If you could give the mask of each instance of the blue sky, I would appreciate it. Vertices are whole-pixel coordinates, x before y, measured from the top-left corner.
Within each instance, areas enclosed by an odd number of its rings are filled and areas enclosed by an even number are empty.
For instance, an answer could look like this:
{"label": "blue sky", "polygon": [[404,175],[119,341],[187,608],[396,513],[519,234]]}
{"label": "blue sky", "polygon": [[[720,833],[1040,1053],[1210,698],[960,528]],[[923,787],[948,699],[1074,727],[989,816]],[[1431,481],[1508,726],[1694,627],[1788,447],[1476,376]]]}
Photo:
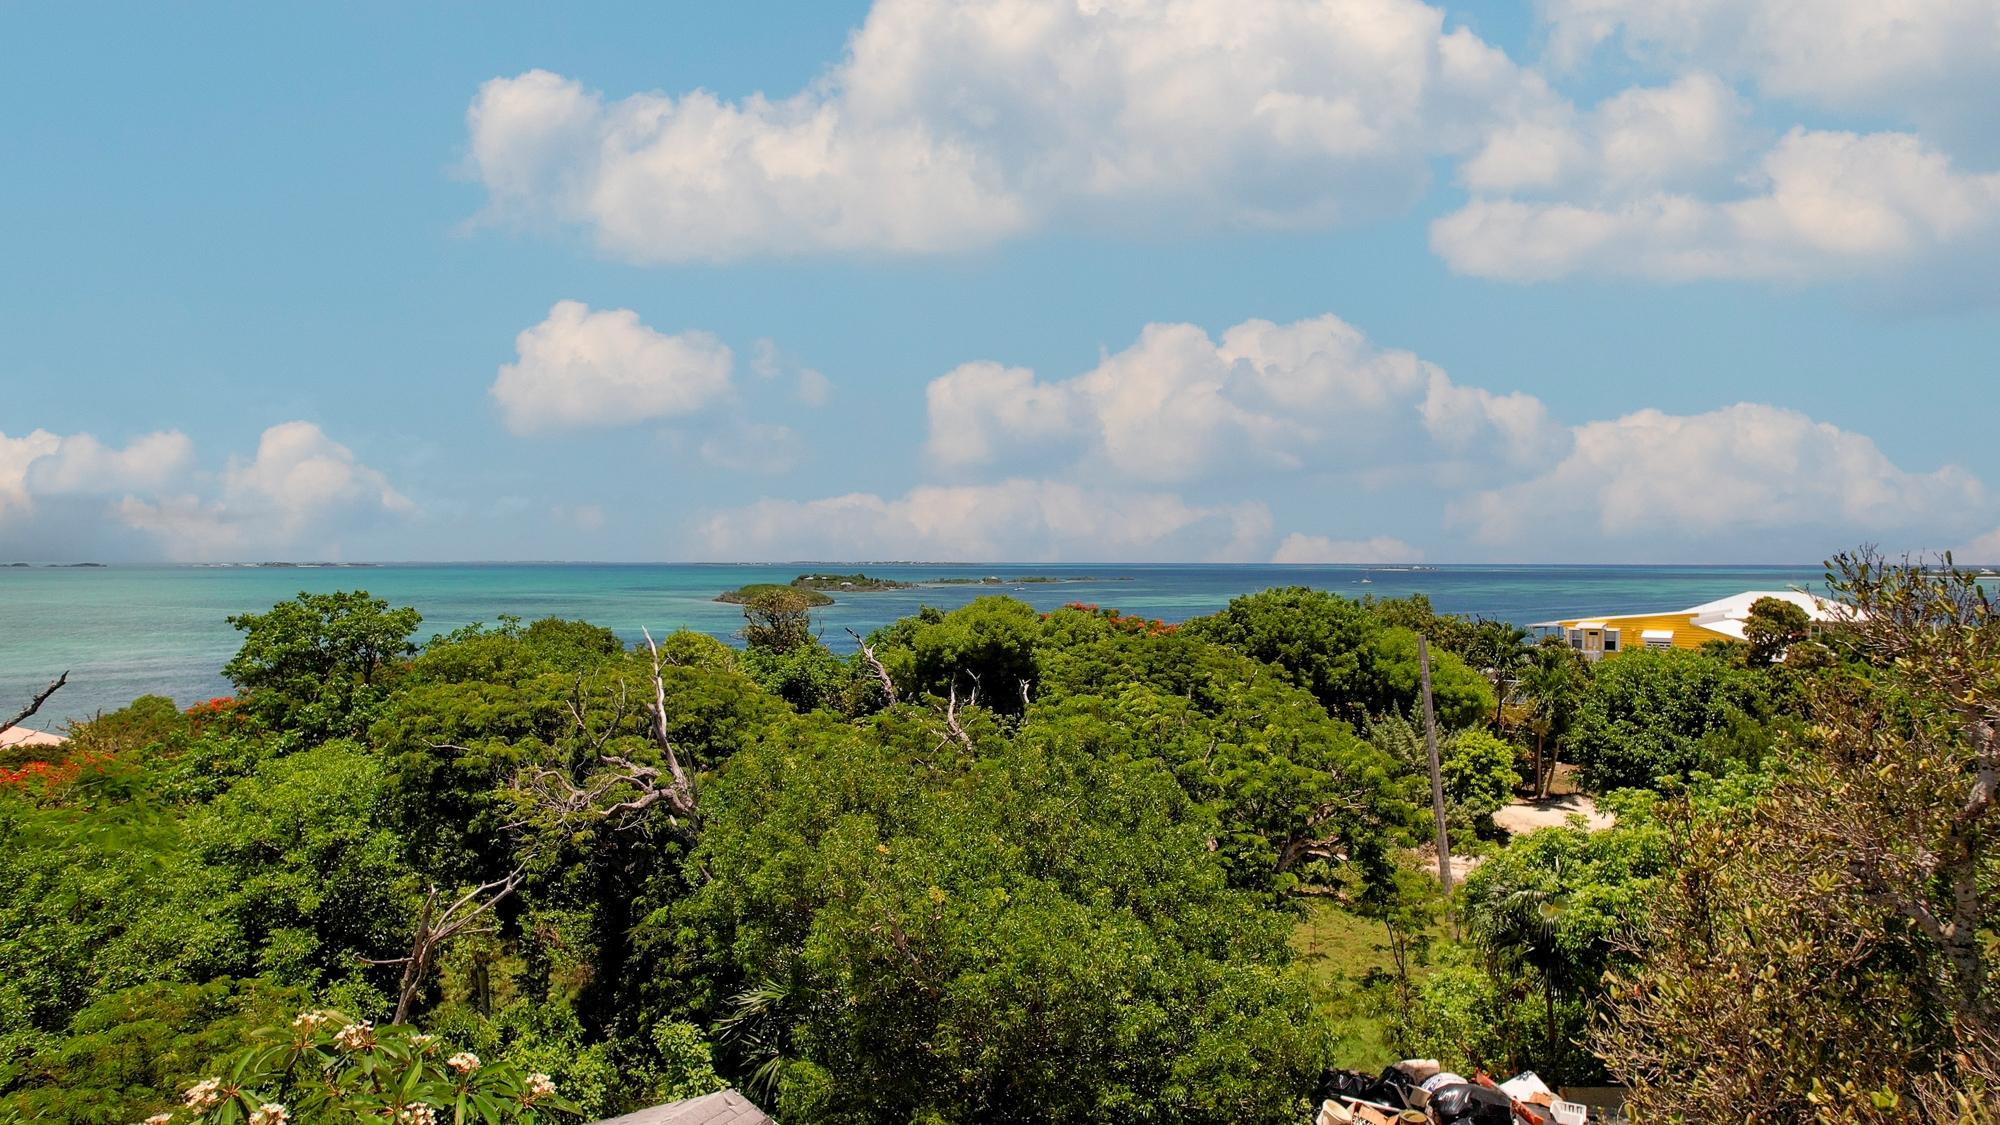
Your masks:
{"label": "blue sky", "polygon": [[1411,0],[899,3],[461,7],[4,9],[0,196],[0,560],[998,558],[1028,560],[1808,561],[1863,540],[2000,558],[2000,453],[1992,439],[2000,248],[2000,126],[1978,110],[2000,94],[2000,7],[1994,0],[1799,5],[1762,0],[1602,0],[1430,6]]}

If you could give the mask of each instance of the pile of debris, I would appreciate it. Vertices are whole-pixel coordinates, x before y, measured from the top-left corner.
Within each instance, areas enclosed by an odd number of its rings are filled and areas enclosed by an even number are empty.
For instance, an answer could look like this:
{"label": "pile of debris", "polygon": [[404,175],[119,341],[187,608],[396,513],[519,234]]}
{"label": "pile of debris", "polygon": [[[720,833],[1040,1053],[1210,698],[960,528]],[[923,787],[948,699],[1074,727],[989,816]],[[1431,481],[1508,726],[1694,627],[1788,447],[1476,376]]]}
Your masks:
{"label": "pile of debris", "polygon": [[1315,1113],[1312,1125],[1583,1125],[1590,1119],[1586,1105],[1563,1100],[1530,1070],[1500,1083],[1481,1072],[1469,1079],[1442,1069],[1435,1059],[1410,1059],[1391,1065],[1377,1077],[1353,1070],[1325,1070],[1314,1095]]}

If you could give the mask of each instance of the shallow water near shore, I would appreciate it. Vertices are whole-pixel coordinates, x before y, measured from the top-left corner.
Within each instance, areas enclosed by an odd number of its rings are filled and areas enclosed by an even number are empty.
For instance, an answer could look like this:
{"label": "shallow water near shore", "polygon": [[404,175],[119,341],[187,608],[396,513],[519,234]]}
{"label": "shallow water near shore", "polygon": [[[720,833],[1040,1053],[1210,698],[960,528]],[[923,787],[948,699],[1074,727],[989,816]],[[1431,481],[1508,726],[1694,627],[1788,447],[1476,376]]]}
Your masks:
{"label": "shallow water near shore", "polygon": [[[229,692],[220,670],[240,641],[227,616],[264,609],[301,591],[364,590],[424,613],[418,639],[500,616],[579,618],[611,628],[629,641],[683,627],[730,638],[741,625],[741,608],[713,600],[721,592],[753,582],[784,582],[801,573],[835,570],[916,583],[907,589],[835,594],[836,603],[814,612],[817,628],[836,652],[852,649],[846,629],[862,633],[928,605],[951,608],[988,594],[1006,594],[1045,609],[1086,601],[1172,622],[1214,611],[1234,596],[1277,585],[1306,584],[1353,597],[1428,594],[1437,610],[1525,623],[1598,613],[1668,611],[1750,589],[1822,588],[1824,576],[1819,566],[1289,566],[1262,565],[818,564],[430,564],[304,567],[119,566],[98,568],[0,567],[0,706],[17,705],[66,668],[71,680],[31,725],[46,728],[121,706],[142,693],[166,694],[183,704]],[[943,580],[1031,577],[1063,581],[948,584]]]}

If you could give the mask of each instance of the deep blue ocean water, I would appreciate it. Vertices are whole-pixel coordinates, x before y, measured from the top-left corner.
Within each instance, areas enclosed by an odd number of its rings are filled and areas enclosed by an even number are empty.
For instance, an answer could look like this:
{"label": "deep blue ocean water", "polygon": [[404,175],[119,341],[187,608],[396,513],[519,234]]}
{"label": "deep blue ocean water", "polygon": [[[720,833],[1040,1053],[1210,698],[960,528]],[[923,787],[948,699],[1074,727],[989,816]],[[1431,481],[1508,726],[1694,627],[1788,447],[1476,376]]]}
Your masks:
{"label": "deep blue ocean water", "polygon": [[503,614],[580,618],[611,628],[629,640],[686,627],[729,638],[741,625],[740,608],[712,600],[718,593],[752,581],[786,581],[806,570],[853,572],[922,583],[943,578],[1036,575],[1080,579],[1061,583],[970,587],[946,585],[842,596],[815,615],[824,639],[838,651],[852,648],[845,629],[865,632],[927,604],[950,608],[987,593],[1005,593],[1046,609],[1081,600],[1172,621],[1212,612],[1237,595],[1276,585],[1305,584],[1356,597],[1426,593],[1438,609],[1524,623],[1607,612],[1669,611],[1750,589],[1818,588],[1824,580],[1819,567],[1673,566],[1443,566],[1432,568],[1240,565],[790,564],[767,565],[459,564],[302,568],[143,566],[95,568],[0,568],[0,709],[10,711],[65,668],[71,680],[32,725],[47,727],[123,705],[142,693],[165,694],[184,704],[229,692],[218,670],[236,649],[239,636],[224,620],[230,614],[264,609],[299,592],[360,588],[423,612],[419,639]]}

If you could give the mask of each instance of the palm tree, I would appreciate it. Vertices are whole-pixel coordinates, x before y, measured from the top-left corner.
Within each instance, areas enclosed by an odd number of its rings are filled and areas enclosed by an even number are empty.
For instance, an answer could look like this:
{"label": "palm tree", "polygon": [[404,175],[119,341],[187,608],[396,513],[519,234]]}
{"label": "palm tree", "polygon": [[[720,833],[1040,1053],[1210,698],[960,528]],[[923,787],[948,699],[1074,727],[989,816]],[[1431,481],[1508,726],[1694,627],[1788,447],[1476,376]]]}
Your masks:
{"label": "palm tree", "polygon": [[767,977],[731,997],[729,1013],[716,1022],[720,1041],[735,1048],[746,1064],[755,1064],[743,1088],[751,1096],[771,1105],[775,1100],[788,1059],[790,1033],[788,1008],[792,999],[792,990],[788,984]]}
{"label": "palm tree", "polygon": [[1546,797],[1556,764],[1549,758],[1574,719],[1584,676],[1581,663],[1569,647],[1558,639],[1553,643],[1546,642],[1528,650],[1530,656],[1518,682],[1530,702],[1528,725],[1535,737],[1534,752],[1535,789],[1537,797]]}
{"label": "palm tree", "polygon": [[1533,884],[1509,885],[1497,882],[1481,884],[1481,892],[1468,901],[1468,923],[1475,939],[1494,958],[1508,967],[1529,972],[1539,983],[1544,996],[1546,1057],[1543,1063],[1550,1084],[1560,1086],[1561,1058],[1557,1019],[1558,996],[1575,993],[1591,981],[1596,949],[1576,949],[1565,939],[1564,922],[1571,909],[1569,889],[1565,885],[1565,863],[1559,854],[1549,870],[1534,873]]}
{"label": "palm tree", "polygon": [[1495,710],[1492,721],[1492,729],[1496,735],[1502,735],[1503,709],[1509,694],[1509,685],[1517,683],[1520,670],[1529,662],[1532,650],[1526,643],[1529,637],[1528,631],[1510,623],[1481,620],[1479,624],[1478,651],[1476,655],[1493,685],[1495,693]]}

